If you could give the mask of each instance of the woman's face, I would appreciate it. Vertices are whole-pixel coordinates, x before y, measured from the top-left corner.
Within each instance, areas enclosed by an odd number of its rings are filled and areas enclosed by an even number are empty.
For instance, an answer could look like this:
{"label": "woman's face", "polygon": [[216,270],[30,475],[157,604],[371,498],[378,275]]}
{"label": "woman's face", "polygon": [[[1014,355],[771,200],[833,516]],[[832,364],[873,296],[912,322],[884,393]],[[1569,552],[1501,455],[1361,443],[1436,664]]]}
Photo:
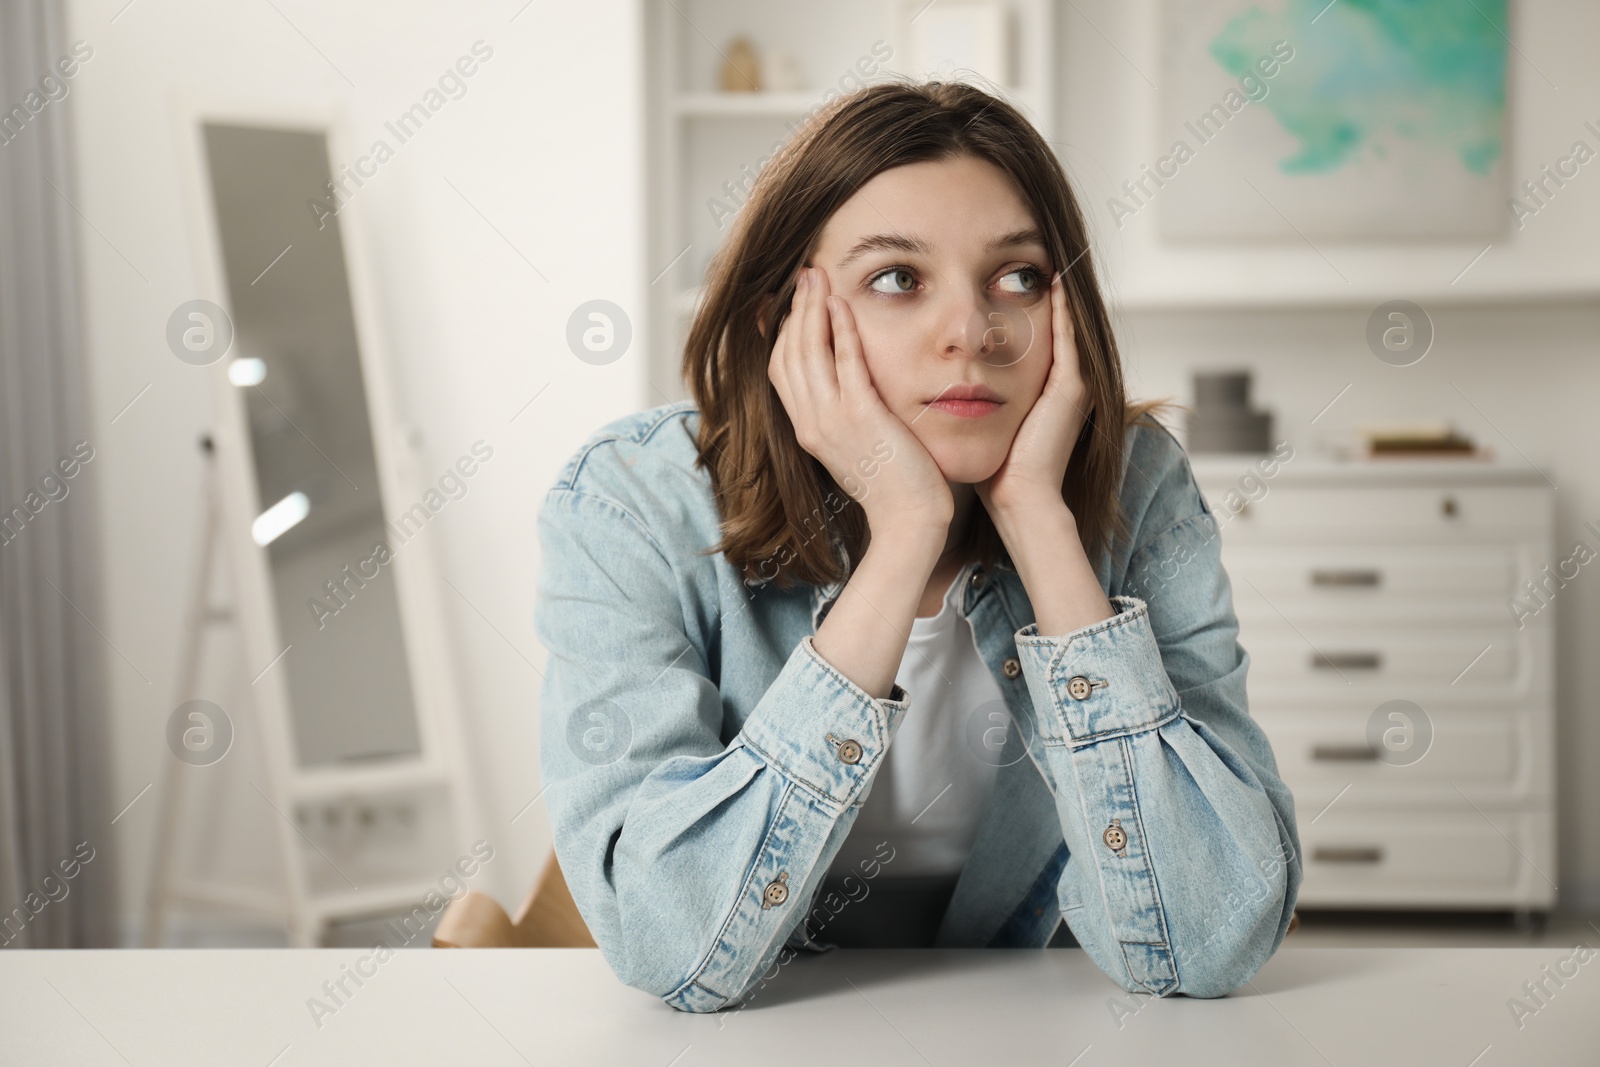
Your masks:
{"label": "woman's face", "polygon": [[[904,165],[878,173],[827,221],[809,265],[825,271],[830,291],[846,300],[857,327],[870,377],[889,410],[906,423],[951,483],[975,483],[989,478],[1002,464],[1023,419],[1040,396],[1052,363],[1049,285],[1053,269],[1032,214],[1004,172],[987,161],[964,155],[940,161]],[[959,405],[950,399],[954,392],[976,386],[988,388],[999,403]]]}

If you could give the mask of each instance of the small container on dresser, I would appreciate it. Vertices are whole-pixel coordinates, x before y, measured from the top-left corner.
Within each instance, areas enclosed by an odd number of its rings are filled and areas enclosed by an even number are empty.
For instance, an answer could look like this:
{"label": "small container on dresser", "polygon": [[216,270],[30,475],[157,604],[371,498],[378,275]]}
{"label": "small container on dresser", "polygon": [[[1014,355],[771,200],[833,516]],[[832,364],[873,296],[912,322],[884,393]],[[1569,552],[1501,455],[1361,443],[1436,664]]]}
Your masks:
{"label": "small container on dresser", "polygon": [[1553,492],[1541,473],[1526,466],[1472,459],[1335,460],[1281,446],[1277,455],[1213,454],[1190,457],[1196,480],[1216,517],[1243,648],[1249,657],[1249,708],[1272,742],[1282,778],[1294,793],[1305,875],[1297,903],[1310,908],[1512,909],[1521,918],[1540,917],[1555,904],[1554,611],[1517,612],[1514,601],[1538,608],[1526,582],[1541,582],[1553,555]]}

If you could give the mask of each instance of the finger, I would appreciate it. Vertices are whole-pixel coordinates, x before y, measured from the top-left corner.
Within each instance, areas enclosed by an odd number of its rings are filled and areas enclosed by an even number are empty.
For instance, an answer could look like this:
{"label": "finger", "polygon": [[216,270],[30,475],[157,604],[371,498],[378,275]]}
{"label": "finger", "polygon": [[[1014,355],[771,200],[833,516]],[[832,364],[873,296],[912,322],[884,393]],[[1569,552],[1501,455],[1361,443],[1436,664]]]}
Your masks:
{"label": "finger", "polygon": [[865,364],[864,355],[858,331],[848,304],[843,297],[830,296],[827,301],[832,329],[837,377],[842,393],[846,388],[859,395],[874,388]]}
{"label": "finger", "polygon": [[1055,344],[1060,348],[1070,373],[1074,379],[1081,378],[1080,365],[1076,343],[1076,332],[1075,323],[1069,307],[1064,277],[1057,279],[1056,313],[1055,321],[1059,324],[1053,331],[1056,338]]}
{"label": "finger", "polygon": [[1067,310],[1064,280],[1059,274],[1053,278],[1050,287],[1052,368],[1046,379],[1051,392],[1060,394],[1064,400],[1071,394],[1071,379],[1075,377],[1077,372],[1076,362],[1069,357],[1073,354],[1070,318]]}
{"label": "finger", "polygon": [[768,377],[787,405],[787,371],[784,355],[786,326],[779,330],[769,360]]}
{"label": "finger", "polygon": [[785,373],[785,348],[788,337],[791,332],[791,320],[787,315],[778,328],[771,352],[769,356],[769,377],[775,381]]}
{"label": "finger", "polygon": [[780,325],[769,364],[769,377],[778,393],[792,424],[796,424],[803,413],[799,406],[794,387],[794,358],[796,326],[795,308],[799,301],[798,289],[791,297],[790,309]]}
{"label": "finger", "polygon": [[829,291],[825,273],[819,268],[811,269],[805,306],[801,313],[805,320],[805,342],[802,360],[804,374],[814,397],[823,402],[835,401],[839,392],[827,298]]}
{"label": "finger", "polygon": [[1064,276],[1058,275],[1053,284],[1052,303],[1053,307],[1052,320],[1053,345],[1062,381],[1062,392],[1079,417],[1085,416],[1087,408],[1087,386],[1083,379],[1075,339],[1075,326],[1068,309]]}
{"label": "finger", "polygon": [[1072,325],[1067,309],[1064,280],[1058,273],[1052,281],[1051,292],[1052,318],[1052,338],[1053,354],[1059,359],[1064,358],[1072,342]]}
{"label": "finger", "polygon": [[804,266],[798,269],[790,311],[785,323],[789,335],[786,342],[785,356],[789,381],[798,401],[809,404],[810,390],[804,367],[808,345],[808,328],[804,315],[809,288],[809,279]]}

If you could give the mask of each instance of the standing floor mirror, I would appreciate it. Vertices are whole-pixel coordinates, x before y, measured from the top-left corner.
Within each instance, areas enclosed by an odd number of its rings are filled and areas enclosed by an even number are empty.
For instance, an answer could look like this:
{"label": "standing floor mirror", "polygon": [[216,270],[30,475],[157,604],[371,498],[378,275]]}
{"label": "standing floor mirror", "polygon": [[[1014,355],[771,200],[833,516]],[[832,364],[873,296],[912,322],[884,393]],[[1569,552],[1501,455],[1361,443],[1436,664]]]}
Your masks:
{"label": "standing floor mirror", "polygon": [[[178,819],[199,775],[259,774],[248,782],[270,808],[282,892],[276,896],[293,944],[322,944],[336,924],[380,923],[428,942],[422,927],[442,912],[440,876],[472,852],[472,810],[432,532],[406,521],[426,491],[416,480],[412,438],[399,414],[372,299],[347,178],[342,191],[331,186],[340,125],[333,117],[228,116],[183,108],[179,120],[199,293],[176,311],[167,331],[175,353],[211,378],[216,422],[212,477],[217,531],[245,674],[234,729],[255,728],[261,759],[259,771],[223,760],[203,767],[173,761],[165,812]],[[170,847],[159,847],[150,914],[157,930],[164,908],[184,901],[229,904],[230,890],[178,872]],[[265,910],[259,887],[244,886],[231,899]]]}

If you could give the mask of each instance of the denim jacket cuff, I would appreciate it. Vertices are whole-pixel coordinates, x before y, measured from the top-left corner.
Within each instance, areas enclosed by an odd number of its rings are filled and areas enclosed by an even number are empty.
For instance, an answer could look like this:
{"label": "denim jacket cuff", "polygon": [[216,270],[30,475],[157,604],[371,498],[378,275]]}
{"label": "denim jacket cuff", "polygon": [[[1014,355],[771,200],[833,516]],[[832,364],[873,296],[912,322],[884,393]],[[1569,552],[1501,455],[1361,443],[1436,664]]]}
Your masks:
{"label": "denim jacket cuff", "polygon": [[764,700],[745,721],[740,734],[745,744],[780,773],[843,810],[855,804],[872,780],[875,768],[885,755],[909,704],[909,694],[896,682],[889,697],[875,700],[826,661],[814,648],[812,635],[806,635],[787,661],[768,692],[781,698]]}
{"label": "denim jacket cuff", "polygon": [[1062,636],[1039,636],[1036,622],[1017,631],[1016,642],[1025,679],[1040,708],[1039,725],[1041,740],[1075,747],[1157,727],[1181,713],[1178,697],[1167,674],[1151,627],[1146,602],[1130,596],[1110,597],[1118,614]]}

